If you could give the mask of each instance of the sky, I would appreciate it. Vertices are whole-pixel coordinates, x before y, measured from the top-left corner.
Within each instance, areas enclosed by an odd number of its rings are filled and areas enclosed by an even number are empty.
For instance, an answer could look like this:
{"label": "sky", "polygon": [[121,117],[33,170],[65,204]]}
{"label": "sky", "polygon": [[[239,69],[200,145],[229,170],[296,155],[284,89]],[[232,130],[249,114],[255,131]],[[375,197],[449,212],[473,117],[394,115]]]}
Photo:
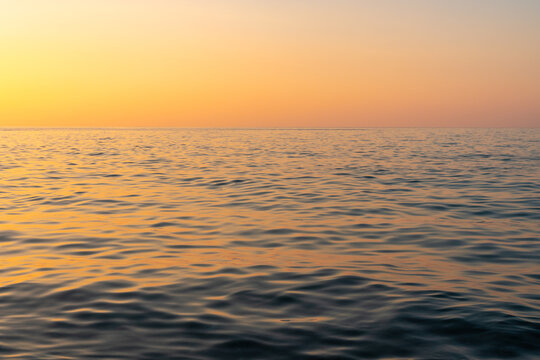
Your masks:
{"label": "sky", "polygon": [[365,0],[0,0],[0,127],[132,127],[417,127],[540,127],[540,0]]}

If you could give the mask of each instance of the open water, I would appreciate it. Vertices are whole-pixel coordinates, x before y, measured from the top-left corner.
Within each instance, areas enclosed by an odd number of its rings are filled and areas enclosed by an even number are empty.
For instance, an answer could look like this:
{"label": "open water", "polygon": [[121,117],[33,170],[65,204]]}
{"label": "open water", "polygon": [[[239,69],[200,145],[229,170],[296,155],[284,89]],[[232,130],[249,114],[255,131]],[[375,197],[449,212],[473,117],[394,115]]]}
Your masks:
{"label": "open water", "polygon": [[7,359],[406,359],[539,359],[540,355],[540,129],[367,129],[345,130],[247,130],[5,129],[0,131],[0,358]]}

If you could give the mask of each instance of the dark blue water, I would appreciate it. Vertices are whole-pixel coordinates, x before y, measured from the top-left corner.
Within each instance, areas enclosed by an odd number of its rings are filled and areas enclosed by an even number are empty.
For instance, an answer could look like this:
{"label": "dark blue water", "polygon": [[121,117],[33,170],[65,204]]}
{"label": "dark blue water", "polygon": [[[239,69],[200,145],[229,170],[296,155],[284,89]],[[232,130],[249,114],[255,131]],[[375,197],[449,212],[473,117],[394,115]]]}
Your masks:
{"label": "dark blue water", "polygon": [[64,130],[0,130],[0,358],[10,359],[537,359],[540,354],[540,129],[385,129],[325,130]]}

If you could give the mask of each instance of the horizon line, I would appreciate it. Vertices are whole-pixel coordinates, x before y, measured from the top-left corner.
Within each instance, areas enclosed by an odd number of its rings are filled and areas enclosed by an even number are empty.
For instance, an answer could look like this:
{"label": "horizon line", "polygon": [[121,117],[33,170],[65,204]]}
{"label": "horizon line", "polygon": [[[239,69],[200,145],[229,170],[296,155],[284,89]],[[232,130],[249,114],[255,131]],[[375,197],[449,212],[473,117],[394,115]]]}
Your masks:
{"label": "horizon line", "polygon": [[350,130],[373,129],[540,129],[540,125],[536,126],[377,126],[347,127],[205,127],[155,126],[102,126],[98,127],[92,126],[0,126],[0,131],[5,130],[53,130],[70,129],[93,130],[121,130],[125,129],[136,130],[151,130],[149,129],[162,130]]}

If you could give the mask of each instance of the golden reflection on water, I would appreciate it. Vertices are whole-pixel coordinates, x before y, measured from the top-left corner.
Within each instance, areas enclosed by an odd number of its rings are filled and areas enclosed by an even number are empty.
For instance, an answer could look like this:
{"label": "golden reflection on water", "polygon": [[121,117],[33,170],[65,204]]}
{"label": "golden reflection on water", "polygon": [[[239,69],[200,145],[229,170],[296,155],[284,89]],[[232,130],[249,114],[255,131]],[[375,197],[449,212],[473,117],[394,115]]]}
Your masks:
{"label": "golden reflection on water", "polygon": [[[89,289],[106,298],[107,305],[142,301],[119,297],[160,295],[174,298],[176,292],[199,297],[189,303],[205,307],[195,311],[244,323],[288,323],[292,326],[336,323],[367,310],[378,296],[385,311],[428,299],[472,299],[443,305],[458,309],[465,305],[499,309],[501,303],[512,304],[503,313],[520,318],[532,306],[535,284],[528,279],[538,271],[533,240],[539,231],[526,190],[535,180],[535,170],[516,159],[516,166],[503,159],[478,160],[470,147],[457,147],[451,157],[440,150],[438,142],[469,142],[462,131],[432,133],[415,130],[392,130],[306,132],[298,131],[207,131],[197,130],[145,131],[58,130],[2,133],[0,147],[6,156],[0,166],[0,288],[16,295],[16,285],[31,284],[43,286],[43,298],[65,299],[73,292]],[[44,319],[52,323],[70,322],[90,314],[116,314],[89,302],[71,304]],[[175,314],[188,311],[176,308],[179,300],[168,300],[158,306]],[[300,302],[299,308],[328,309],[304,313],[286,310]],[[498,168],[498,177],[484,169]],[[302,305],[310,299],[318,299],[316,304]],[[342,306],[329,305],[333,301],[344,301]],[[484,144],[481,150],[489,154],[490,147]],[[526,148],[515,152],[528,155]],[[480,141],[485,135],[473,133]],[[243,300],[237,309],[232,303]]]}
{"label": "golden reflection on water", "polygon": [[[220,276],[219,270],[225,268],[245,268],[263,264],[273,266],[284,272],[307,272],[322,268],[337,269],[344,275],[359,275],[358,266],[365,268],[365,275],[382,282],[413,283],[422,283],[422,286],[437,288],[443,282],[446,290],[459,292],[465,287],[484,286],[487,281],[492,282],[502,281],[511,274],[518,276],[524,272],[532,273],[538,269],[533,263],[526,267],[521,264],[514,266],[505,266],[504,275],[493,271],[493,265],[474,266],[475,271],[491,273],[490,276],[483,275],[481,279],[463,273],[471,267],[457,263],[452,263],[435,252],[431,254],[413,252],[410,248],[398,245],[384,248],[386,252],[378,252],[374,249],[366,249],[350,255],[318,250],[277,248],[264,250],[243,246],[232,249],[227,248],[227,241],[213,240],[204,244],[215,247],[211,250],[194,248],[177,251],[156,246],[140,246],[137,240],[123,244],[131,247],[133,254],[128,257],[114,258],[116,251],[104,246],[96,246],[87,254],[83,251],[76,255],[55,253],[47,249],[25,250],[24,246],[12,247],[14,241],[3,242],[3,247],[10,250],[0,255],[4,269],[14,269],[6,273],[0,275],[0,286],[30,281],[45,283],[68,282],[66,286],[54,290],[59,291],[78,288],[95,282],[125,278],[137,282],[132,286],[141,287],[158,286],[194,276],[209,276],[204,273],[218,272],[212,276]],[[490,295],[500,297],[518,303],[522,301],[512,293],[489,290]],[[226,276],[239,278],[257,276],[263,274],[253,271],[247,274],[224,273]],[[81,242],[78,240],[57,241],[56,246],[65,247]],[[521,290],[534,292],[534,286],[524,286]],[[14,256],[9,253],[19,251],[26,254]],[[170,233],[166,231],[156,231],[154,235]],[[145,270],[149,272],[141,277]]]}

